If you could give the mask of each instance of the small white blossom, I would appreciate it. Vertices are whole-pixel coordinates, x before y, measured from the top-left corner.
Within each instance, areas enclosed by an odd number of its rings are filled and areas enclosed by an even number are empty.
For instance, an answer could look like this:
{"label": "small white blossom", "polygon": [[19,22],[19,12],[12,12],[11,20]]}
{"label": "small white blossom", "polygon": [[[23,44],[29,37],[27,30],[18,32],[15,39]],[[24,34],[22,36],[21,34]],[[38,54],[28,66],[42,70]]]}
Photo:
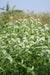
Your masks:
{"label": "small white blossom", "polygon": [[40,41],[42,41],[40,40],[45,41],[45,37],[43,37],[38,40]]}
{"label": "small white blossom", "polygon": [[15,42],[17,41],[13,38],[10,39]]}
{"label": "small white blossom", "polygon": [[20,42],[20,38],[16,38],[16,40],[19,44]]}
{"label": "small white blossom", "polygon": [[3,54],[6,55],[7,54],[6,50],[2,50]]}
{"label": "small white blossom", "polygon": [[33,35],[29,38],[34,39],[34,35]]}
{"label": "small white blossom", "polygon": [[28,46],[27,44],[26,48],[30,48],[29,44]]}

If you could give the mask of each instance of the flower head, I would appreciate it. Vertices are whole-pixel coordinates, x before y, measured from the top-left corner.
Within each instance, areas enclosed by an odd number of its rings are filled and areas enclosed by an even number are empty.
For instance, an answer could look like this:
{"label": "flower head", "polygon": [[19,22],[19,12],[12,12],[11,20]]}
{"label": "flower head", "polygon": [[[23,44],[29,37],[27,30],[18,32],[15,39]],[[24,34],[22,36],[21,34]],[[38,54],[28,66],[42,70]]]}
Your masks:
{"label": "flower head", "polygon": [[10,16],[10,19],[13,19],[13,16]]}

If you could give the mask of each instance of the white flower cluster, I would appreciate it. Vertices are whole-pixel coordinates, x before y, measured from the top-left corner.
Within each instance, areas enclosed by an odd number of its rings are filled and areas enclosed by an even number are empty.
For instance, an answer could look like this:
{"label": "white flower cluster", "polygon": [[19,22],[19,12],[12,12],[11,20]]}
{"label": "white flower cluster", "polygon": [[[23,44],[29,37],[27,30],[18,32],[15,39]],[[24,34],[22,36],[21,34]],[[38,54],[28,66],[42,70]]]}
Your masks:
{"label": "white flower cluster", "polygon": [[[49,55],[50,53],[50,49],[49,51],[50,47],[49,46],[50,42],[50,38],[48,37],[50,37],[49,33],[49,29],[48,25],[46,25],[42,27],[41,25],[42,25],[39,19],[33,19],[31,16],[30,21],[26,19],[22,19],[18,21],[16,21],[16,23],[17,25],[14,24],[14,25],[11,23],[7,23],[6,26],[7,24],[7,29],[6,27],[4,31],[3,29],[3,34],[0,34],[0,48],[1,46],[0,50],[4,53],[4,56],[6,54],[6,50],[10,50],[9,49],[11,50],[12,47],[14,51],[15,49],[18,53],[18,49],[20,51],[25,50],[26,52],[30,52],[31,54],[31,47],[34,51],[35,48],[35,51],[39,49],[39,51],[40,49],[42,54],[40,55],[43,55],[43,52],[47,51]],[[42,46],[44,47],[45,46],[49,47],[48,48],[48,50],[44,50],[43,51]],[[7,57],[10,61],[11,59],[11,63],[13,61],[11,57],[11,55]],[[34,68],[33,66],[32,70]],[[16,54],[17,56],[17,53]]]}

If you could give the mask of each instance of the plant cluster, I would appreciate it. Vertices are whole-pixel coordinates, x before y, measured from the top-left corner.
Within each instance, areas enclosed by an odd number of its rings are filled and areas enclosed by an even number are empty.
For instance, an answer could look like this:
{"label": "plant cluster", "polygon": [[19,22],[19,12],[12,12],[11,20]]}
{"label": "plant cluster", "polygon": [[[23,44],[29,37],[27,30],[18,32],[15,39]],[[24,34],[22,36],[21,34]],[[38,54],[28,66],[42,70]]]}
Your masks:
{"label": "plant cluster", "polygon": [[42,25],[42,24],[39,19],[35,19],[31,17],[28,19],[30,20],[26,19],[20,19],[19,21],[15,21],[15,24],[11,23],[12,22],[9,22],[5,24],[4,25],[3,29],[1,25],[0,27],[0,75],[50,75],[50,37],[49,33],[50,35],[49,27],[50,29],[49,25],[45,24],[47,25]]}

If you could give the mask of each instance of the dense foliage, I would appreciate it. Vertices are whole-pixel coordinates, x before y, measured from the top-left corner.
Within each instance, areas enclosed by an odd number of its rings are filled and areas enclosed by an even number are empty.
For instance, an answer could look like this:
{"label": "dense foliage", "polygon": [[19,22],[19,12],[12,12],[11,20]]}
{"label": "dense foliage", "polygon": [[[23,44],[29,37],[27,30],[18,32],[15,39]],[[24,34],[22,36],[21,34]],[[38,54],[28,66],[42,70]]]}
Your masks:
{"label": "dense foliage", "polygon": [[42,24],[39,19],[33,19],[31,16],[28,21],[28,19],[20,19],[19,21],[15,21],[15,24],[14,24],[10,22],[7,23],[2,26],[0,26],[0,75],[50,75],[50,37],[49,32],[50,34],[49,27],[50,29],[49,25],[45,24],[47,25],[42,25]]}

